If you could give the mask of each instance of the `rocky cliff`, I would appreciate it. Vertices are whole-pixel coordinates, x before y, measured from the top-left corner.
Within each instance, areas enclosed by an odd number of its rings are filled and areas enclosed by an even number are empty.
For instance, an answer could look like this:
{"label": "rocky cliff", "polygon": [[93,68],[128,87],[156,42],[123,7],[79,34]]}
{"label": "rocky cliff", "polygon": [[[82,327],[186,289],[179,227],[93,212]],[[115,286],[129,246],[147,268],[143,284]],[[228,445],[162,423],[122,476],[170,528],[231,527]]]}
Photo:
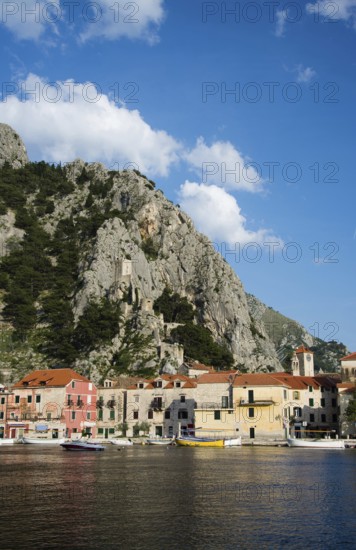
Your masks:
{"label": "rocky cliff", "polygon": [[14,168],[19,168],[24,165],[28,162],[28,158],[25,146],[18,134],[9,126],[0,122],[0,166],[2,166],[6,160]]}
{"label": "rocky cliff", "polygon": [[[250,371],[282,370],[280,346],[269,329],[265,306],[256,299],[246,294],[236,273],[215,250],[208,238],[196,231],[190,218],[156,189],[154,183],[136,171],[114,172],[97,163],[89,165],[78,159],[64,168],[49,167],[43,163],[20,168],[28,161],[21,140],[1,125],[2,136],[8,136],[8,142],[0,146],[1,158],[19,169],[13,181],[23,203],[19,210],[15,200],[2,195],[3,252],[5,276],[2,295],[5,314],[2,325],[6,342],[11,340],[11,321],[16,328],[16,316],[11,308],[11,286],[16,284],[9,245],[15,238],[18,248],[25,241],[43,239],[42,257],[37,261],[48,274],[41,279],[34,265],[30,277],[39,281],[37,292],[29,284],[26,299],[31,310],[31,330],[27,330],[24,344],[16,347],[17,361],[6,344],[0,357],[8,370],[26,360],[26,369],[49,364],[44,353],[48,344],[37,345],[46,329],[46,317],[41,313],[49,296],[58,294],[56,287],[47,284],[61,269],[64,253],[55,256],[53,250],[71,237],[78,247],[78,253],[70,269],[75,283],[60,307],[70,306],[74,327],[86,314],[88,305],[104,299],[119,304],[124,318],[128,320],[135,318],[135,330],[152,337],[149,365],[157,369],[166,364],[176,366],[183,360],[182,349],[168,336],[173,326],[153,309],[154,302],[168,289],[186,299],[193,308],[196,323],[209,329],[215,341],[232,353],[235,366]],[[110,340],[84,352],[75,359],[77,368],[96,376],[98,371],[107,373],[114,356],[123,347],[123,333],[119,328]],[[302,328],[296,343],[312,344],[310,335]],[[3,195],[7,194],[7,174],[0,179]]]}

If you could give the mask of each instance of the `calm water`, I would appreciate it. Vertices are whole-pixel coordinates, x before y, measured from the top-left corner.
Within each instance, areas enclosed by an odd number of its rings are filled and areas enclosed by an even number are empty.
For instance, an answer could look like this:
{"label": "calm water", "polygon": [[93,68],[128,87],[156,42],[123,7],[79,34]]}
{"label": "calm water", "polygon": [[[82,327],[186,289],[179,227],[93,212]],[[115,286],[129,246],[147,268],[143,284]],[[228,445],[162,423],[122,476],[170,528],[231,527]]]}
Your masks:
{"label": "calm water", "polygon": [[310,548],[315,549],[356,548],[356,450],[337,451],[278,448],[192,449],[171,447],[163,448],[139,446],[118,451],[113,445],[100,453],[73,453],[56,448],[46,450],[29,446],[16,445],[0,448],[0,549],[27,548],[66,548],[201,549]]}

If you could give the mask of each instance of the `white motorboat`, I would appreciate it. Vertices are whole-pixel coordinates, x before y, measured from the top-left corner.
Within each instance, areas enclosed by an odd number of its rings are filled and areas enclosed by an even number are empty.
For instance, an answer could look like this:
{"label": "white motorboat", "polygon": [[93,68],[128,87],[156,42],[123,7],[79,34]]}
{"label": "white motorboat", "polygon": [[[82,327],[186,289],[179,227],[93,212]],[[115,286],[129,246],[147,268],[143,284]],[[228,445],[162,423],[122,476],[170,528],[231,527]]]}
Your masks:
{"label": "white motorboat", "polygon": [[52,438],[36,437],[32,438],[28,437],[22,437],[19,441],[25,444],[47,445],[57,446],[65,442],[64,438],[58,439],[60,438]]}
{"label": "white motorboat", "polygon": [[160,437],[154,438],[154,437],[146,440],[146,443],[149,445],[154,445],[165,446],[173,444],[174,438],[166,437]]}
{"label": "white motorboat", "polygon": [[289,447],[311,448],[330,449],[345,449],[345,444],[344,440],[326,438],[312,439],[292,438],[288,438],[287,441]]}
{"label": "white motorboat", "polygon": [[134,443],[130,440],[132,439],[122,439],[118,438],[116,439],[112,439],[110,440],[111,444],[122,447],[132,446],[133,444]]}
{"label": "white motorboat", "polygon": [[65,450],[72,451],[101,451],[105,450],[105,446],[86,440],[70,440],[72,441],[67,441],[63,442],[60,444]]}
{"label": "white motorboat", "polygon": [[241,446],[242,444],[241,436],[236,438],[228,438],[224,439],[224,446],[227,447]]}

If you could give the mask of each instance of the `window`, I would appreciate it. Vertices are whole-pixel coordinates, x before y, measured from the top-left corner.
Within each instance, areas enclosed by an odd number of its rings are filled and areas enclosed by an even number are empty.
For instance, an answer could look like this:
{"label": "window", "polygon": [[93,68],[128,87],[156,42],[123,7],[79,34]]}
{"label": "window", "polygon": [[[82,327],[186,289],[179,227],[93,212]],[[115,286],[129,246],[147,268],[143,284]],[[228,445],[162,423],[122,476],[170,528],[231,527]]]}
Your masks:
{"label": "window", "polygon": [[313,392],[313,387],[310,385],[308,386],[309,392]]}
{"label": "window", "polygon": [[299,407],[294,407],[293,410],[293,414],[296,418],[300,418],[302,415],[302,409]]}
{"label": "window", "polygon": [[19,404],[20,402],[20,397],[21,396],[17,395],[15,397],[15,404]]}
{"label": "window", "polygon": [[41,395],[36,395],[36,403],[40,403],[41,401]]}
{"label": "window", "polygon": [[321,407],[325,407],[325,398],[321,398]]}
{"label": "window", "polygon": [[248,401],[249,403],[253,403],[254,401],[254,391],[252,390],[248,390]]}
{"label": "window", "polygon": [[283,391],[283,395],[284,399],[287,399],[287,391],[285,388]]}
{"label": "window", "polygon": [[215,410],[214,413],[214,420],[220,420],[221,418],[221,414],[220,410]]}
{"label": "window", "polygon": [[157,380],[155,384],[155,387],[158,388],[162,388],[162,380]]}
{"label": "window", "polygon": [[72,411],[71,414],[71,419],[74,420],[75,420],[76,416],[76,412],[74,411]]}
{"label": "window", "polygon": [[298,400],[300,399],[300,395],[299,391],[294,391],[293,394],[293,398],[294,400]]}
{"label": "window", "polygon": [[70,405],[68,406],[72,405],[72,401],[71,397],[73,397],[69,394],[68,393],[67,400],[67,405]]}
{"label": "window", "polygon": [[134,398],[134,402],[137,403],[139,402],[139,395],[135,395]]}
{"label": "window", "polygon": [[321,386],[320,391],[322,392],[326,391],[325,390],[324,386]]}
{"label": "window", "polygon": [[336,399],[333,398],[332,401],[332,407],[336,407],[337,406],[337,402]]}
{"label": "window", "polygon": [[142,389],[144,388],[144,384],[143,383],[139,383],[138,386],[141,390]]}
{"label": "window", "polygon": [[309,406],[312,407],[314,406],[314,400],[315,399],[311,398],[309,400]]}
{"label": "window", "polygon": [[75,381],[72,381],[71,386],[74,390],[75,387]]}
{"label": "window", "polygon": [[111,409],[109,412],[109,419],[111,420],[115,420],[115,410]]}
{"label": "window", "polygon": [[32,396],[30,395],[27,396],[27,401],[28,403],[32,403]]}
{"label": "window", "polygon": [[177,381],[175,385],[178,389],[179,388],[181,387],[181,382],[179,381]]}
{"label": "window", "polygon": [[98,428],[98,434],[101,435],[104,433],[104,429],[102,428]]}
{"label": "window", "polygon": [[185,409],[179,409],[178,412],[178,419],[188,419],[188,411]]}
{"label": "window", "polygon": [[109,428],[109,434],[114,434],[115,432],[115,428]]}
{"label": "window", "polygon": [[0,419],[4,419],[4,413],[2,410],[0,413]]}
{"label": "window", "polygon": [[315,415],[314,414],[310,414],[310,422],[314,422],[315,420]]}
{"label": "window", "polygon": [[229,404],[229,400],[228,396],[222,396],[222,408],[228,408]]}
{"label": "window", "polygon": [[133,411],[133,419],[138,419],[139,417],[139,411]]}
{"label": "window", "polygon": [[165,419],[170,419],[170,410],[166,410],[165,413]]}
{"label": "window", "polygon": [[321,414],[321,422],[325,423],[326,421],[326,415],[325,414]]}
{"label": "window", "polygon": [[186,396],[185,395],[181,395],[180,397],[180,401],[181,403],[185,403],[186,399]]}
{"label": "window", "polygon": [[337,422],[337,414],[333,414],[332,417],[332,422],[335,423]]}
{"label": "window", "polygon": [[248,410],[248,414],[249,418],[253,418],[255,416],[254,413],[254,408],[249,408]]}
{"label": "window", "polygon": [[91,418],[91,413],[89,412],[87,412],[87,420],[90,420]]}
{"label": "window", "polygon": [[153,419],[153,411],[154,410],[150,409],[148,411],[148,419]]}
{"label": "window", "polygon": [[88,385],[88,391],[92,391],[93,387],[92,383],[90,382]]}
{"label": "window", "polygon": [[1,400],[1,404],[5,404],[5,397],[2,397]]}
{"label": "window", "polygon": [[51,412],[47,412],[47,421],[51,421],[52,417],[52,413]]}
{"label": "window", "polygon": [[101,421],[103,420],[103,411],[104,410],[100,409],[98,411],[98,420]]}

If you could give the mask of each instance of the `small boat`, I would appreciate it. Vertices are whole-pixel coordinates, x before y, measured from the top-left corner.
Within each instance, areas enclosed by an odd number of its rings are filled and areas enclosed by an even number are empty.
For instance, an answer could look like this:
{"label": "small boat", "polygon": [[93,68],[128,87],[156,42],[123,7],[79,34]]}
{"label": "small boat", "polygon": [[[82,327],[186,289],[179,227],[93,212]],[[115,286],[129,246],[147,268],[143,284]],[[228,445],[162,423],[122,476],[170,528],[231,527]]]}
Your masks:
{"label": "small boat", "polygon": [[242,444],[241,436],[236,438],[228,438],[224,439],[224,446],[227,447],[241,446]]}
{"label": "small boat", "polygon": [[122,447],[132,446],[133,444],[134,443],[130,440],[132,439],[121,439],[117,438],[119,439],[111,439],[111,444]]}
{"label": "small boat", "polygon": [[167,446],[172,444],[174,440],[174,438],[166,437],[157,438],[159,437],[155,438],[150,438],[146,440],[146,442],[149,446],[150,445]]}
{"label": "small boat", "polygon": [[65,450],[72,451],[101,451],[105,449],[103,445],[85,440],[73,440],[71,441],[66,441],[60,444]]}
{"label": "small boat", "polygon": [[323,439],[313,439],[291,438],[287,438],[287,442],[289,447],[311,448],[332,449],[345,449],[345,444],[344,440],[332,439],[327,438]]}
{"label": "small boat", "polygon": [[0,438],[0,446],[5,445],[10,445],[14,444],[17,440],[16,438]]}
{"label": "small boat", "polygon": [[224,447],[224,439],[205,438],[201,437],[181,436],[174,439],[178,446],[195,447]]}
{"label": "small boat", "polygon": [[60,439],[56,438],[42,438],[38,437],[38,438],[34,437],[34,438],[23,437],[18,441],[24,444],[49,445],[52,445],[57,446],[65,442],[64,438]]}

